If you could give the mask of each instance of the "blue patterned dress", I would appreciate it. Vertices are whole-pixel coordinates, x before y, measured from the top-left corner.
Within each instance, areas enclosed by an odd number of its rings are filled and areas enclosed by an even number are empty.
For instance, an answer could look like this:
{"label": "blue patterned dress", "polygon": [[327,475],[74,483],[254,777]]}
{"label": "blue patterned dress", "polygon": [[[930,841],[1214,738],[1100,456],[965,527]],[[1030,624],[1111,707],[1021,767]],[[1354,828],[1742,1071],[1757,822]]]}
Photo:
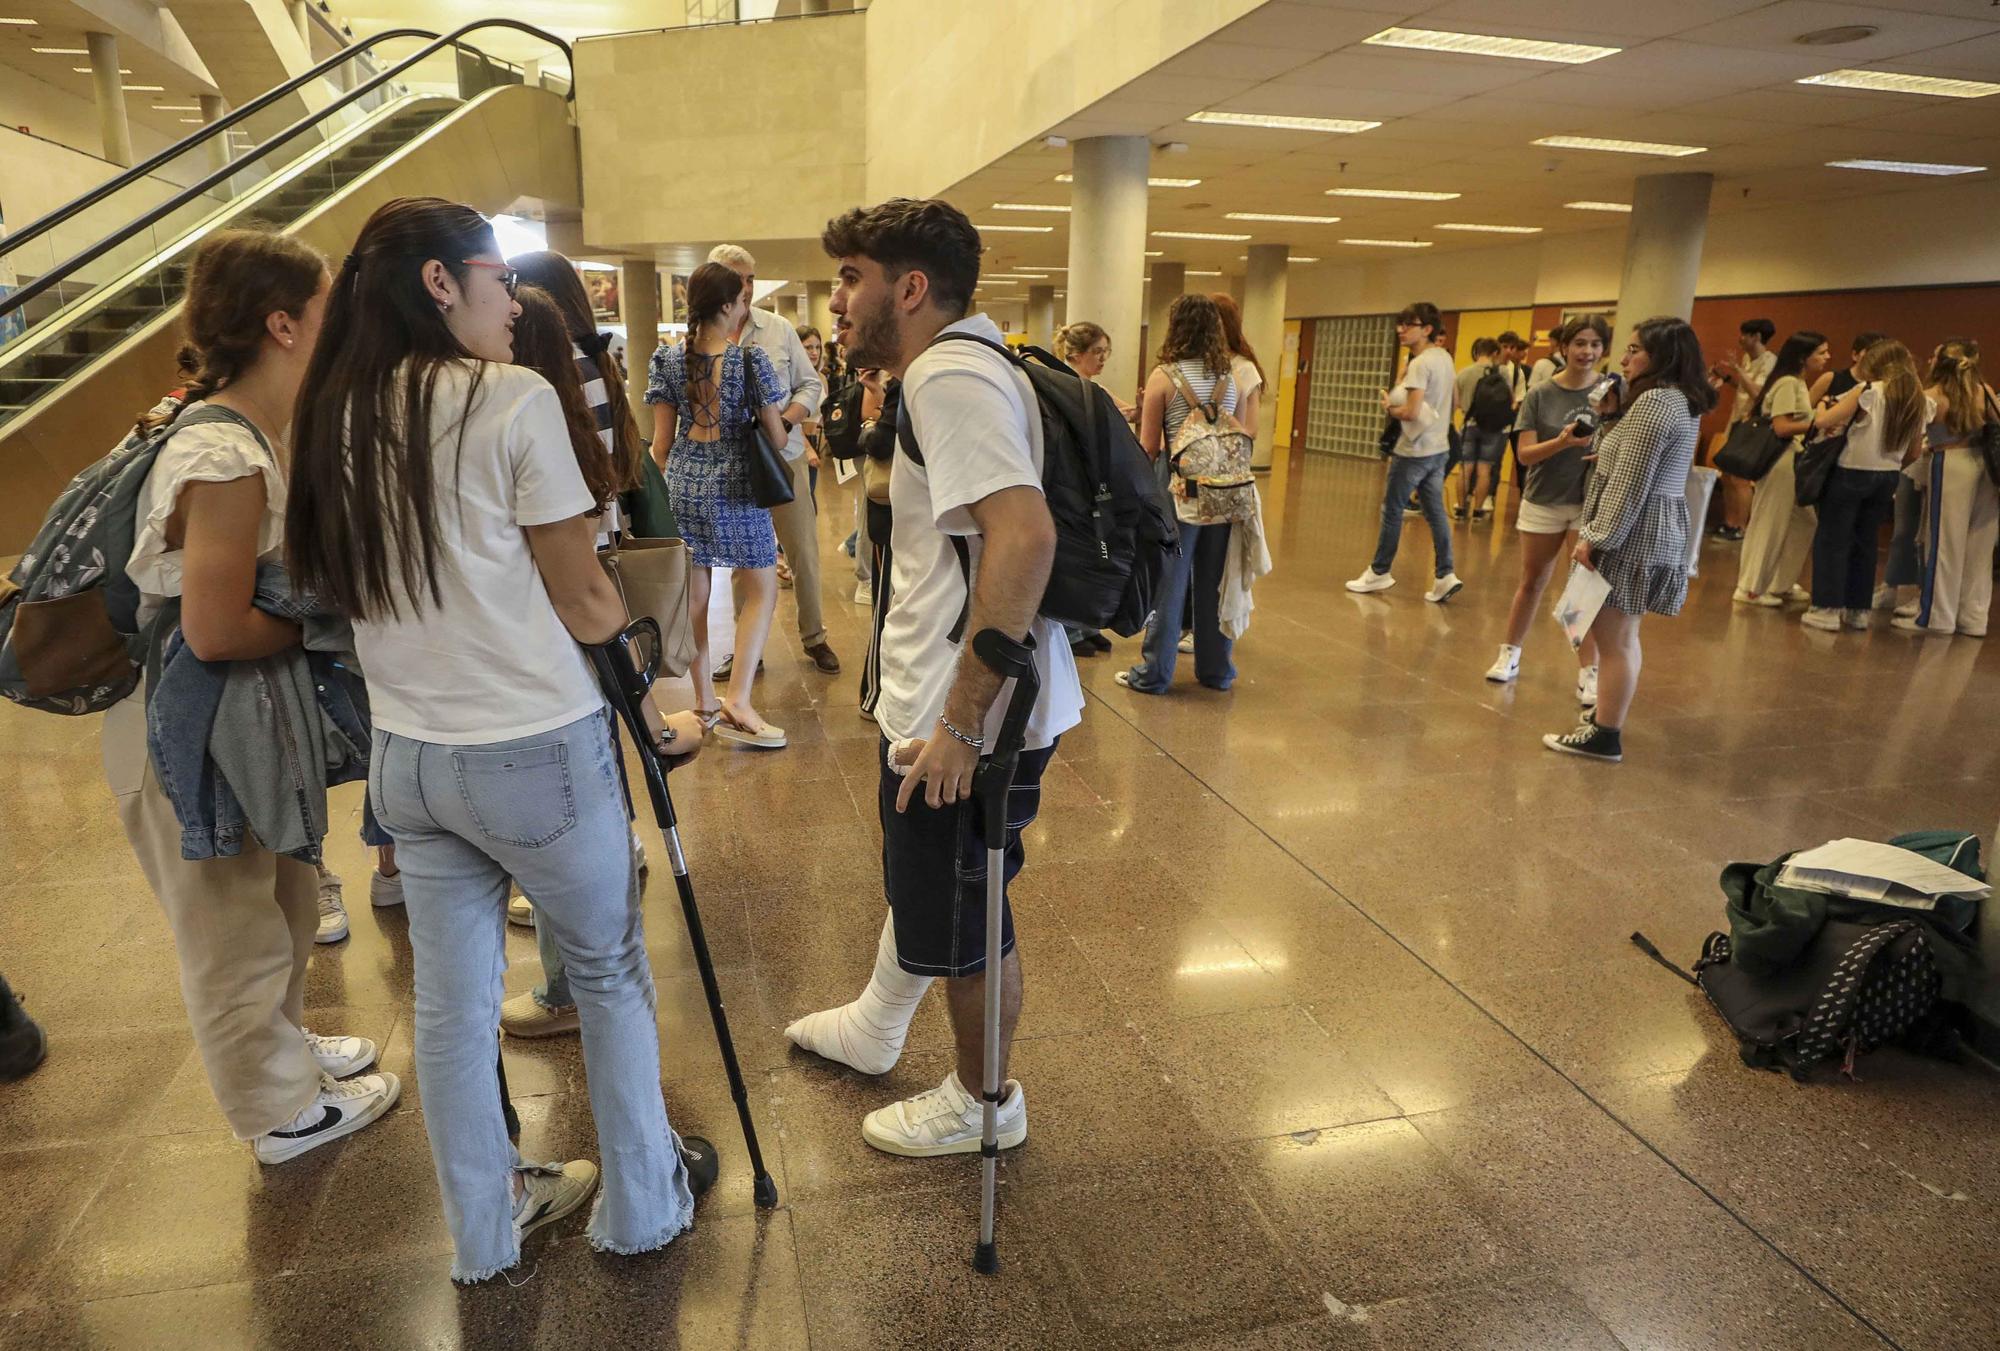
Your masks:
{"label": "blue patterned dress", "polygon": [[[769,511],[754,504],[750,484],[751,437],[757,435],[751,398],[746,396],[745,379],[754,379],[754,404],[758,408],[782,405],[786,396],[765,353],[756,347],[730,345],[719,359],[719,437],[712,441],[690,439],[694,421],[686,402],[687,359],[685,346],[660,346],[651,358],[645,402],[672,405],[678,412],[676,435],[665,469],[666,488],[695,567],[759,568],[776,566],[777,543]],[[715,411],[706,406],[700,411],[705,422]]]}

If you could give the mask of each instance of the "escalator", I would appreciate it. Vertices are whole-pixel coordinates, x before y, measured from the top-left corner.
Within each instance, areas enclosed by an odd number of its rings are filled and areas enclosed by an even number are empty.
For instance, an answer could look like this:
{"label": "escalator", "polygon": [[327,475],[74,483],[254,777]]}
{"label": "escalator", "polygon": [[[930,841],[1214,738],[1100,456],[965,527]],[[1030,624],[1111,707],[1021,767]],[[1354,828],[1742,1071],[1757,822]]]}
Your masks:
{"label": "escalator", "polygon": [[[178,318],[189,257],[213,229],[256,222],[297,234],[337,261],[364,221],[383,202],[404,195],[442,195],[492,215],[531,203],[560,214],[580,207],[581,191],[568,84],[536,71],[532,78],[465,41],[476,29],[503,27],[527,32],[569,55],[561,40],[510,20],[492,20],[442,36],[420,30],[397,30],[337,56],[0,242],[0,256],[20,283],[0,299],[0,507],[0,556],[22,548],[51,500],[74,473],[113,445],[135,416],[174,384]],[[314,112],[283,127],[272,125],[281,104],[304,83],[317,78],[345,91]],[[457,93],[404,86],[399,79],[428,57],[448,50],[456,57]],[[374,54],[386,43],[425,44],[385,69]],[[185,185],[160,201],[162,180]]]}

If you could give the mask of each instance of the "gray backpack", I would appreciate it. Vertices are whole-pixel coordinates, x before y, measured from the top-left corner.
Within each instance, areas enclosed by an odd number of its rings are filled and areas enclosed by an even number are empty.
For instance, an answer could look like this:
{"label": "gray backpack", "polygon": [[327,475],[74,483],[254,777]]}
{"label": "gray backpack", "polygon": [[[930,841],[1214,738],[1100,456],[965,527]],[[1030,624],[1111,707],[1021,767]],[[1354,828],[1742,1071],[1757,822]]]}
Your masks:
{"label": "gray backpack", "polygon": [[133,430],[113,451],[78,474],[56,499],[30,546],[0,587],[0,695],[25,707],[67,715],[84,715],[106,710],[132,692],[143,666],[146,644],[138,623],[139,592],[125,572],[135,541],[138,500],[161,449],[178,429],[204,423],[233,422],[264,439],[246,419],[224,408],[204,405],[178,411],[173,419],[149,431]]}

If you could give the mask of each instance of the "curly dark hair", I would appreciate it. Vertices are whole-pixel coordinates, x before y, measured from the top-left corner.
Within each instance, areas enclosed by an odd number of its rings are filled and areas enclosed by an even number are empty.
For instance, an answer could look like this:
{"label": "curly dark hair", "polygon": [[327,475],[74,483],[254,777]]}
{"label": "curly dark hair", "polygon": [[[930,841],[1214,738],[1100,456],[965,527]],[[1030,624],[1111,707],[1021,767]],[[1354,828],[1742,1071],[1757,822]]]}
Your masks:
{"label": "curly dark hair", "polygon": [[871,207],[856,208],[828,222],[822,234],[821,244],[830,258],[861,256],[879,263],[893,280],[911,271],[924,273],[937,306],[956,317],[968,312],[979,275],[982,240],[976,228],[960,210],[941,199],[894,198]]}
{"label": "curly dark hair", "polygon": [[1221,317],[1213,300],[1205,294],[1188,294],[1175,299],[1169,311],[1165,334],[1156,359],[1159,365],[1170,366],[1184,360],[1199,360],[1210,375],[1224,375],[1230,370],[1230,354]]}

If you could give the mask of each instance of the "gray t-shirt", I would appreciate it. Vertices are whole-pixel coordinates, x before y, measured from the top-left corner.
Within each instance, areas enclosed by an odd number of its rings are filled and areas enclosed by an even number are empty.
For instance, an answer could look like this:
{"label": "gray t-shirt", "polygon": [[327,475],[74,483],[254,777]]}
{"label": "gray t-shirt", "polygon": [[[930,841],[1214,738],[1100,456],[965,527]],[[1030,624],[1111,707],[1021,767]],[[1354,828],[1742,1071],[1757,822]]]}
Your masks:
{"label": "gray t-shirt", "polygon": [[1454,392],[1454,372],[1450,356],[1442,347],[1433,346],[1411,359],[1405,374],[1392,393],[1392,403],[1407,399],[1407,390],[1421,390],[1422,408],[1416,418],[1403,421],[1401,436],[1393,449],[1396,456],[1423,457],[1447,454]]}
{"label": "gray t-shirt", "polygon": [[[1526,466],[1525,501],[1544,506],[1582,504],[1591,465],[1584,458],[1589,452],[1587,446],[1574,446],[1538,463]],[[1531,388],[1525,396],[1516,419],[1515,430],[1530,434],[1536,442],[1552,439],[1588,407],[1588,399],[1593,383],[1572,391],[1553,379]]]}

